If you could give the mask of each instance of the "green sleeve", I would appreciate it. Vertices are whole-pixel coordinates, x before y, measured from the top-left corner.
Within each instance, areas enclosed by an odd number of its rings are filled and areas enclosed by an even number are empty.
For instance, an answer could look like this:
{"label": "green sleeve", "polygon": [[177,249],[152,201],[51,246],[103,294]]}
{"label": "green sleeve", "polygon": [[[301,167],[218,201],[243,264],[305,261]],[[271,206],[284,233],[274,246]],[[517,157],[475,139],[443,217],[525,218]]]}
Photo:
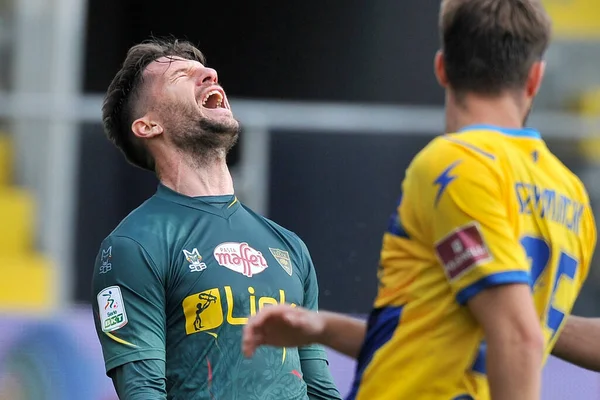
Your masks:
{"label": "green sleeve", "polygon": [[334,382],[326,360],[310,359],[305,360],[301,359],[301,365],[303,378],[307,385],[307,393],[310,400],[343,400]]}
{"label": "green sleeve", "polygon": [[[341,400],[342,398],[334,382],[328,366],[327,354],[322,346],[316,344],[300,347],[298,350],[301,363],[303,378],[307,385],[307,391],[310,400],[330,400],[332,399]],[[303,263],[306,270],[306,275],[304,287],[304,300],[303,307],[311,310],[318,311],[318,298],[319,294],[317,277],[313,263],[309,252],[306,246],[302,242],[303,258]]]}
{"label": "green sleeve", "polygon": [[113,369],[109,373],[116,391],[120,400],[167,400],[165,372],[165,361],[153,359],[151,360],[144,360],[127,363]]}
{"label": "green sleeve", "polygon": [[137,242],[131,238],[120,236],[110,236],[104,241],[96,259],[92,285],[93,289],[93,304],[95,325],[102,349],[107,372],[118,366],[138,360],[165,360],[165,300],[164,277],[146,250]]}

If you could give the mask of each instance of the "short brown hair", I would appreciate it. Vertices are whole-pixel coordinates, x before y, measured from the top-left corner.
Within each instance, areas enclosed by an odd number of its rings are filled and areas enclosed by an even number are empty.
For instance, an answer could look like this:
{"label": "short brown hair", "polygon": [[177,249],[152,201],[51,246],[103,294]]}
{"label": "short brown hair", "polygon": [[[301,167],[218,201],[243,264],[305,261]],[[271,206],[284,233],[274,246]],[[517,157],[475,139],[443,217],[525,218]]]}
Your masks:
{"label": "short brown hair", "polygon": [[549,44],[551,33],[551,20],[539,0],[443,0],[440,12],[440,33],[447,77],[451,88],[459,93],[472,92],[485,95],[497,95],[506,90],[519,89],[525,87],[531,66],[537,61],[541,60]]}
{"label": "short brown hair", "polygon": [[143,72],[150,63],[162,57],[179,57],[200,62],[205,65],[205,57],[196,47],[189,42],[175,39],[158,39],[154,38],[134,46],[129,50],[121,68],[116,74],[108,88],[102,109],[102,117],[105,132],[107,136],[123,153],[128,161],[134,165],[147,170],[155,171],[155,162],[145,145],[132,133],[131,124],[145,113],[141,109],[141,103],[143,83]]}

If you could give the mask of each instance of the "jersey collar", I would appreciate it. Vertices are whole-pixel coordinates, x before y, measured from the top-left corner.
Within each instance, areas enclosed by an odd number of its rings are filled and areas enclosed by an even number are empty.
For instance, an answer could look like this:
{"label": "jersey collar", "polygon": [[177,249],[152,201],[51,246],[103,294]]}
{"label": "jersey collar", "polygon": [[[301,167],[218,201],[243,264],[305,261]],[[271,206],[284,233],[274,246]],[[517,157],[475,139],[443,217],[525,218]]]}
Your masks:
{"label": "jersey collar", "polygon": [[229,195],[189,197],[174,191],[160,183],[156,192],[156,196],[165,200],[209,213],[226,218],[232,215],[240,206],[240,202],[234,194]]}
{"label": "jersey collar", "polygon": [[509,136],[525,138],[530,138],[541,139],[541,134],[537,130],[530,128],[515,129],[483,124],[477,124],[475,125],[471,125],[464,127],[458,131],[459,133],[477,130],[489,130],[498,132]]}

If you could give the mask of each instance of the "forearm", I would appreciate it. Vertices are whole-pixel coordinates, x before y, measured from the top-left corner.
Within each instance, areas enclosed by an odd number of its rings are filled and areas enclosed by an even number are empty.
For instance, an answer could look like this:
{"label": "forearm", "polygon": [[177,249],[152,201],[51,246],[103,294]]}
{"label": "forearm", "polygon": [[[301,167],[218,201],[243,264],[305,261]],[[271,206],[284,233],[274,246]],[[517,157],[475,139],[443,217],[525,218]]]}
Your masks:
{"label": "forearm", "polygon": [[600,372],[600,318],[588,318],[573,316],[569,316],[552,352],[553,355],[580,367],[595,371]]}
{"label": "forearm", "polygon": [[539,400],[541,391],[541,376],[543,353],[543,344],[536,340],[505,340],[497,342],[487,342],[487,373],[491,396],[495,400]]}
{"label": "forearm", "polygon": [[366,330],[366,322],[355,318],[336,313],[322,311],[317,315],[325,321],[324,329],[319,338],[319,343],[331,348],[339,352],[355,359],[357,358],[365,338]]}
{"label": "forearm", "polygon": [[164,373],[165,363],[161,360],[142,360],[125,364],[114,369],[109,372],[112,381],[120,400],[166,400],[167,396],[166,391],[166,381]]}

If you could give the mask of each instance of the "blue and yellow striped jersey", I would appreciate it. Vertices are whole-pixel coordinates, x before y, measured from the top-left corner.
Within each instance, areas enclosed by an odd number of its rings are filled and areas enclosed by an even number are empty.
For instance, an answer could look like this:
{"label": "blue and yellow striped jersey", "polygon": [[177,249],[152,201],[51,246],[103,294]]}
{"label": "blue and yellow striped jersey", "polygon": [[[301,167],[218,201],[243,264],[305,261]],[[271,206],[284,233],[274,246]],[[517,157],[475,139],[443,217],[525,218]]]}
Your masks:
{"label": "blue and yellow striped jersey", "polygon": [[379,290],[368,324],[367,336],[359,357],[356,377],[349,399],[380,399],[489,400],[485,368],[485,345],[483,332],[464,303],[490,286],[512,283],[530,284],[547,343],[546,358],[587,276],[596,240],[596,230],[586,191],[582,183],[548,149],[538,132],[530,129],[512,130],[486,126],[471,126],[458,133],[438,137],[417,155],[406,172],[401,197],[383,239],[379,272]]}

